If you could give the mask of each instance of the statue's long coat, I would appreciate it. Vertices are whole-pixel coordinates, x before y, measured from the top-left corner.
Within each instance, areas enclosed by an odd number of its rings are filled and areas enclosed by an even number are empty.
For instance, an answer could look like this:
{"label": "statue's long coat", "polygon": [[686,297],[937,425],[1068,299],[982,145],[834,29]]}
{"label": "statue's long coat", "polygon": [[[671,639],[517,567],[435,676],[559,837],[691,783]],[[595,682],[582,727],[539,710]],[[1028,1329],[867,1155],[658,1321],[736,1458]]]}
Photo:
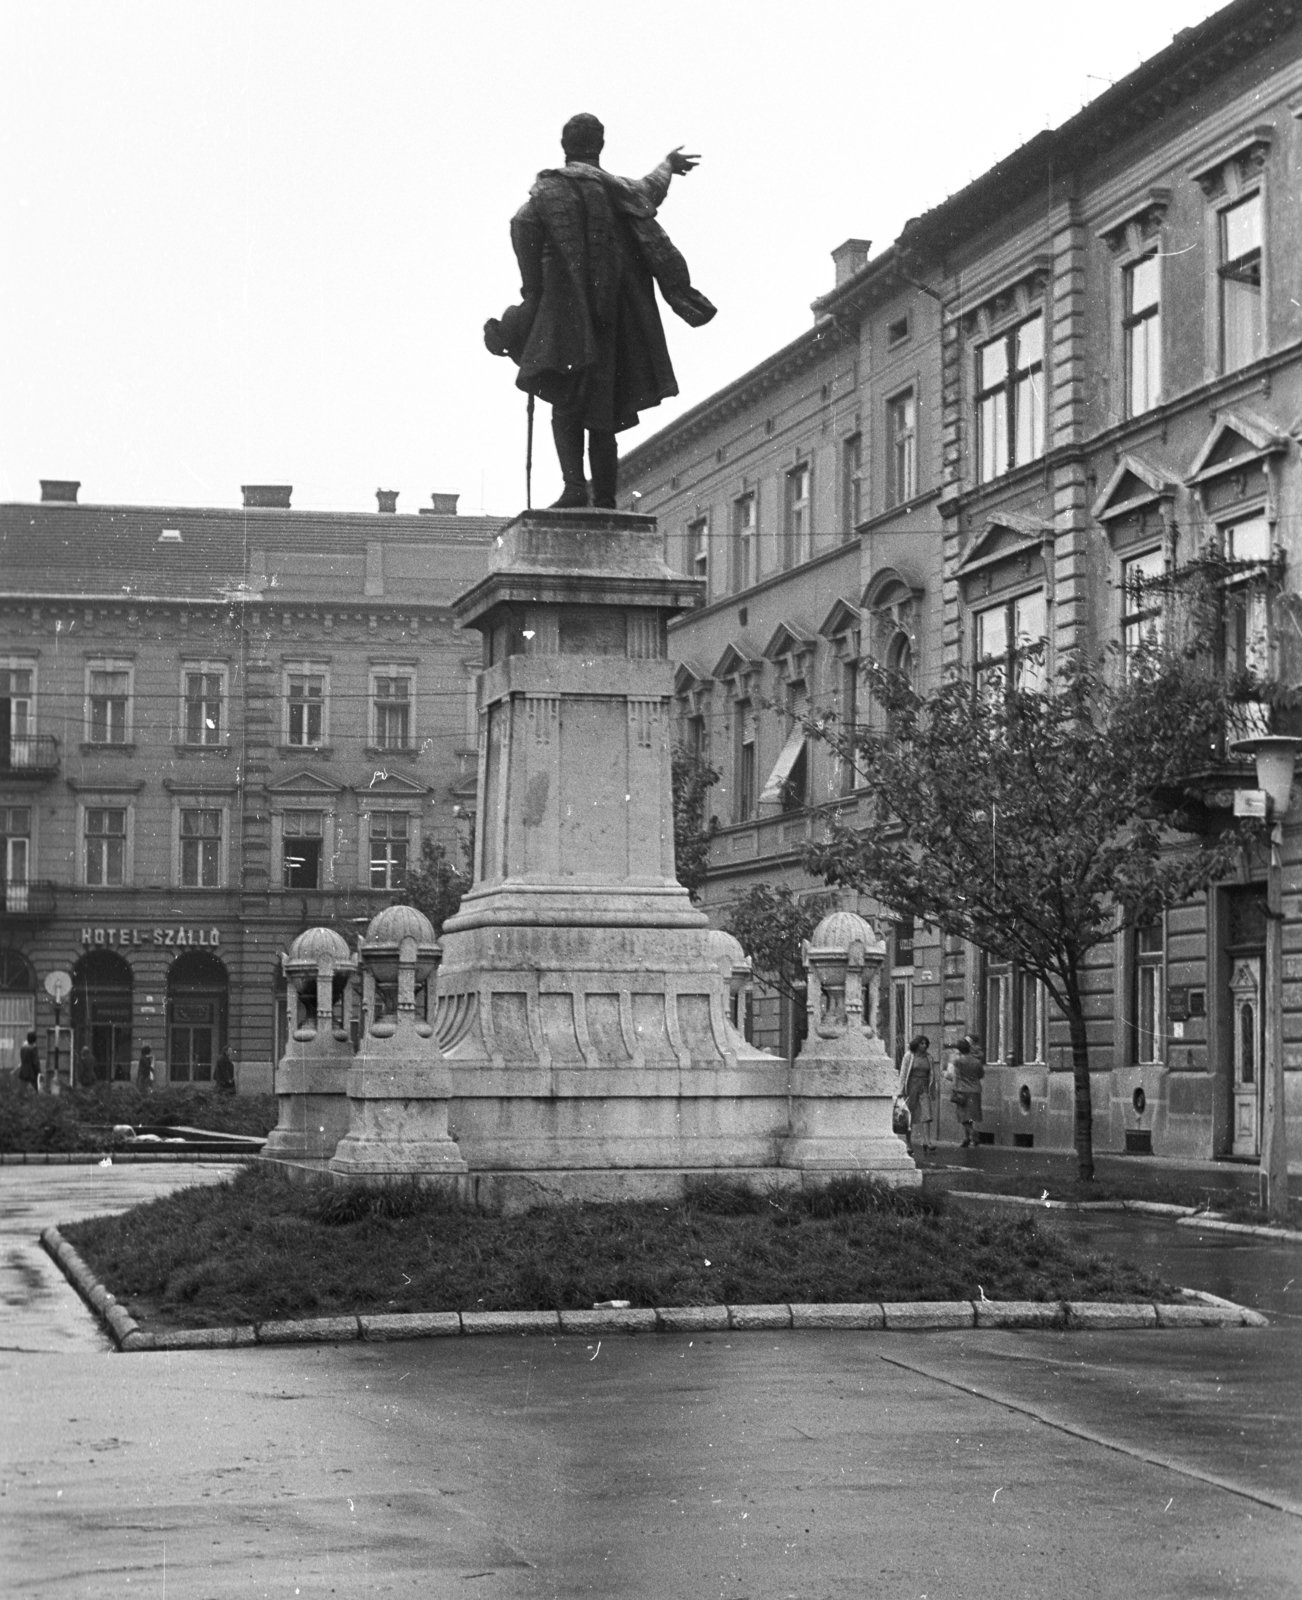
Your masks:
{"label": "statue's long coat", "polygon": [[528,330],[520,356],[517,386],[551,403],[558,414],[580,421],[589,430],[617,432],[635,425],[639,412],[678,392],[655,296],[656,281],[674,309],[694,324],[710,319],[714,308],[691,287],[685,263],[653,217],[668,187],[669,173],[665,165],[641,181],[625,180],[585,162],[541,172],[527,202],[512,220],[511,235],[522,277],[523,309]]}

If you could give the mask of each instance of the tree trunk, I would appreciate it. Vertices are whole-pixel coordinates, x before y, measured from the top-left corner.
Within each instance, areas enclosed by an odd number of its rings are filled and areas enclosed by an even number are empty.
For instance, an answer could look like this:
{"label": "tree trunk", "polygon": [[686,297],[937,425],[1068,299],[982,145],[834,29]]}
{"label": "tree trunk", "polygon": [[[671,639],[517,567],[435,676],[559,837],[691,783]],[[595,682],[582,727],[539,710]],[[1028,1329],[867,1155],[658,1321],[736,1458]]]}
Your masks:
{"label": "tree trunk", "polygon": [[1074,979],[1067,986],[1068,1016],[1072,1053],[1074,1096],[1074,1129],[1079,1178],[1087,1183],[1093,1181],[1095,1175],[1092,1142],[1092,1105],[1086,1023],[1081,995]]}

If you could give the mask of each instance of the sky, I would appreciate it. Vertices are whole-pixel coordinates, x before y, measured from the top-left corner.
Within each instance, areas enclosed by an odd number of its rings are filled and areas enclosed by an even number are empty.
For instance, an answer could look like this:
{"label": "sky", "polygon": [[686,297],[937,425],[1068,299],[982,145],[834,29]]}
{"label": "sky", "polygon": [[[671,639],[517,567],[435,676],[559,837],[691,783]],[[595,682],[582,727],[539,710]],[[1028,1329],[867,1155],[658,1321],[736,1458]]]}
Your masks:
{"label": "sky", "polygon": [[[1199,0],[1094,0],[1086,9],[1045,0],[809,1],[787,6],[672,0],[634,6],[603,0],[0,0],[0,501],[36,500],[41,477],[80,479],[83,503],[239,506],[242,483],[292,483],[297,508],[374,511],[376,488],[399,490],[399,511],[413,512],[435,492],[459,492],[461,512],[511,515],[524,506],[525,402],[508,361],[487,354],[480,330],[520,294],[507,228],[539,168],[559,163],[559,127],[576,110],[594,111],[607,126],[606,167],[641,177],[677,144],[703,156],[697,171],[675,181],[659,217],[720,314],[702,330],[663,313],[681,393],[620,438],[626,450],[799,334],[811,322],[810,301],[833,286],[832,248],[853,235],[887,248],[906,220],[938,203],[1045,127],[1056,125],[1219,6]],[[541,405],[533,503],[546,504],[560,489]]]}

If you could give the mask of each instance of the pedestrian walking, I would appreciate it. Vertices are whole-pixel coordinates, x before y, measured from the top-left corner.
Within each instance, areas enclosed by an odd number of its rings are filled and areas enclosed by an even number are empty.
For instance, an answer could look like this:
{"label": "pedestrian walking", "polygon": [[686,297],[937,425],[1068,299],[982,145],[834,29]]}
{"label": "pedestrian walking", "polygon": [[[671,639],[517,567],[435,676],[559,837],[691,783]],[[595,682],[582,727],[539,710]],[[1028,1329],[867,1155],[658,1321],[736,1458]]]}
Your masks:
{"label": "pedestrian walking", "polygon": [[930,1039],[923,1034],[911,1041],[901,1063],[897,1093],[904,1102],[909,1115],[909,1127],[905,1135],[906,1146],[912,1154],[914,1136],[920,1132],[923,1152],[929,1152],[934,1148],[931,1137],[934,1108],[934,1063],[930,1053]]}
{"label": "pedestrian walking", "polygon": [[78,1057],[76,1079],[78,1088],[91,1088],[97,1083],[97,1074],[95,1062],[89,1045],[82,1047]]}
{"label": "pedestrian walking", "polygon": [[154,1085],[154,1070],[152,1048],[147,1042],[142,1045],[136,1072],[136,1086],[138,1091],[144,1093],[150,1092]]}
{"label": "pedestrian walking", "polygon": [[216,1092],[225,1095],[234,1095],[236,1091],[235,1070],[233,1061],[227,1049],[223,1048],[219,1054],[214,1069],[214,1080]]}
{"label": "pedestrian walking", "polygon": [[981,1083],[986,1069],[969,1036],[963,1036],[957,1043],[951,1063],[953,1082],[951,1097],[964,1134],[960,1147],[976,1146],[975,1126],[983,1120]]}
{"label": "pedestrian walking", "polygon": [[27,1033],[25,1042],[20,1048],[20,1063],[17,1076],[20,1083],[28,1085],[35,1093],[38,1089],[41,1070],[36,1031],[32,1030]]}

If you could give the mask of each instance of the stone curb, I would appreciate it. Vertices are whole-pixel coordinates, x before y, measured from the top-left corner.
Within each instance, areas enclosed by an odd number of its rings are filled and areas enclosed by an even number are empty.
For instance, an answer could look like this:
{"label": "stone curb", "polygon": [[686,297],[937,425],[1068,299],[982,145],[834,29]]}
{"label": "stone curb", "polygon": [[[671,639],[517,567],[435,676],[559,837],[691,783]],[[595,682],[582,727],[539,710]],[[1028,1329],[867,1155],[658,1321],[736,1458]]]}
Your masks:
{"label": "stone curb", "polygon": [[1263,1224],[1239,1223],[1197,1208],[1143,1200],[1083,1201],[1041,1200],[1023,1196],[1001,1195],[975,1191],[950,1190],[946,1193],[953,1199],[1023,1207],[1038,1210],[1060,1210],[1090,1212],[1132,1212],[1172,1218],[1177,1224],[1245,1235],[1286,1240],[1302,1245],[1302,1230],[1281,1228]]}
{"label": "stone curb", "polygon": [[981,1328],[1109,1329],[1268,1326],[1267,1317],[1206,1292],[1185,1289],[1186,1303],[1169,1305],[1098,1302],[970,1301],[824,1304],[813,1303],[544,1311],[483,1311],[348,1315],[278,1320],[211,1328],[145,1331],[105,1287],[53,1225],[41,1232],[40,1243],[110,1332],[120,1351],[136,1352],[445,1337],[471,1337],[491,1334],[608,1336],[613,1334],[799,1330],[924,1331]]}

